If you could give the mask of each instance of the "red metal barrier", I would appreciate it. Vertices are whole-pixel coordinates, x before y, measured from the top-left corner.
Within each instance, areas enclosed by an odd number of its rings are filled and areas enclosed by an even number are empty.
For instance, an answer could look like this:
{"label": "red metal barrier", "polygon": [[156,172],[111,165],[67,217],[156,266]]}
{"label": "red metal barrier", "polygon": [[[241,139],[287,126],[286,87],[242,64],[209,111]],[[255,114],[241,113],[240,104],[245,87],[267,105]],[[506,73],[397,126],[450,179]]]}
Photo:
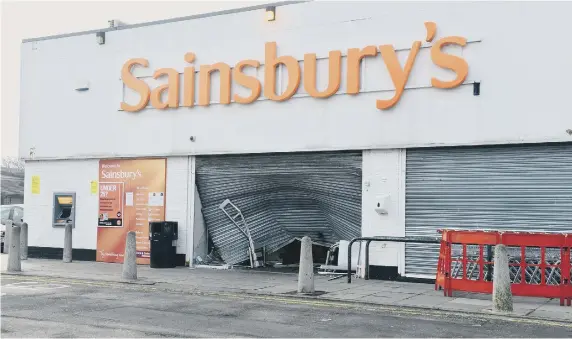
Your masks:
{"label": "red metal barrier", "polygon": [[[559,298],[562,306],[566,304],[571,307],[572,301],[571,262],[572,234],[521,232],[484,231],[440,230],[442,237],[437,270],[435,288],[444,290],[444,296],[452,296],[453,290],[459,291],[483,293],[493,293],[492,274],[489,270],[495,263],[484,255],[488,246],[493,247],[498,244],[505,245],[510,254],[509,263],[513,295],[552,298]],[[488,272],[490,279],[486,280]]]}

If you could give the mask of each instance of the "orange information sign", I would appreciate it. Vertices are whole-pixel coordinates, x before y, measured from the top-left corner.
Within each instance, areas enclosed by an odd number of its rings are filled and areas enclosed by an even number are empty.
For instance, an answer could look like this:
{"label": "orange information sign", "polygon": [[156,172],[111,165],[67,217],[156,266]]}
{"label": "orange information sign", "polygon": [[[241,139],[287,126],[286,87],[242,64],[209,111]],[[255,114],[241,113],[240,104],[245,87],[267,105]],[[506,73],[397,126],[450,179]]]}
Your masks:
{"label": "orange information sign", "polygon": [[133,160],[101,160],[99,166],[99,204],[96,261],[122,263],[125,249],[125,240],[127,232],[136,231],[137,264],[149,264],[150,258],[149,221],[165,221],[166,163],[166,159],[135,159]]}
{"label": "orange information sign", "polygon": [[124,182],[109,183],[105,182],[99,184],[99,221],[98,226],[103,227],[123,227],[123,192]]}

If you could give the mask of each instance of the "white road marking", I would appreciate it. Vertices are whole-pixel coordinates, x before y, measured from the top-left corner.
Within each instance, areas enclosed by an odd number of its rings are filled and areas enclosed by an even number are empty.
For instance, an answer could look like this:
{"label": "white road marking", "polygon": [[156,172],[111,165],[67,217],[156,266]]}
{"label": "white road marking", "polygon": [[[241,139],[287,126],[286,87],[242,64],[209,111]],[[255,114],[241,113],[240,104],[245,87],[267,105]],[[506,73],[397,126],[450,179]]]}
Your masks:
{"label": "white road marking", "polygon": [[34,289],[41,289],[45,288],[50,289],[57,288],[61,288],[70,287],[67,285],[58,284],[54,284],[48,283],[42,284],[38,282],[28,281],[24,282],[21,282],[5,285],[5,287],[19,288]]}
{"label": "white road marking", "polygon": [[[2,290],[6,291],[11,294],[13,294],[9,292],[28,292],[37,293],[46,292],[59,289],[70,287],[69,285],[57,284],[46,283],[42,283],[30,281],[23,281],[25,282],[20,282],[9,284],[2,286]],[[6,295],[8,293],[2,293],[2,296]]]}

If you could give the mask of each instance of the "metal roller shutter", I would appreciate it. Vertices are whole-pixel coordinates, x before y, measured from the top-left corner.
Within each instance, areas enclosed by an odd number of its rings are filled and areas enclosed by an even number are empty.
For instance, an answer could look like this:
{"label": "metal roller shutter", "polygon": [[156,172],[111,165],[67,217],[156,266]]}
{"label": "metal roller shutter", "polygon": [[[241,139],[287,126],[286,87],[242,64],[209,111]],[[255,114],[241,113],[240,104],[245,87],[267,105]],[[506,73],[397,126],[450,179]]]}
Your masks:
{"label": "metal roller shutter", "polygon": [[[537,231],[572,231],[572,143],[552,144],[421,149],[407,150],[406,163],[406,216],[405,227],[407,236],[438,236],[436,230],[440,228],[489,229]],[[439,245],[407,244],[405,254],[405,274],[435,276]]]}
{"label": "metal roller shutter", "polygon": [[331,244],[341,239],[348,240],[361,234],[361,208],[362,152],[325,152],[320,153],[265,154],[257,155],[207,156],[197,158],[196,169],[197,186],[203,208],[203,215],[210,237],[227,264],[235,264],[248,259],[247,251],[248,245],[246,238],[235,226],[218,206],[227,198],[240,209],[246,220],[255,244],[266,247],[269,252],[277,250],[295,239],[307,235],[315,241],[327,244]]}

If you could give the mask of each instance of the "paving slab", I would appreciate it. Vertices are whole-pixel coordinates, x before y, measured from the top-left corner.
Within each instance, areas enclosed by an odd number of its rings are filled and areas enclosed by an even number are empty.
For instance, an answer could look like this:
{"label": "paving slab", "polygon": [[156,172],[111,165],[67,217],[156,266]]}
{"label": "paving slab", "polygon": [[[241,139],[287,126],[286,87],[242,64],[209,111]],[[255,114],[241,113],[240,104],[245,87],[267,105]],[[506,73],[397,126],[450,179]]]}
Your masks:
{"label": "paving slab", "polygon": [[408,297],[402,295],[386,296],[380,296],[375,294],[373,295],[369,295],[362,298],[360,299],[364,302],[377,304],[386,305],[394,305],[398,302]]}
{"label": "paving slab", "polygon": [[297,284],[288,284],[284,285],[274,285],[267,287],[258,289],[255,291],[262,292],[266,292],[279,294],[288,293],[295,291],[297,291]]}
{"label": "paving slab", "polygon": [[542,318],[554,320],[558,320],[572,322],[572,313],[568,312],[564,312],[560,310],[554,310],[538,309],[528,314],[528,316],[536,318]]}
{"label": "paving slab", "polygon": [[474,299],[464,298],[456,298],[448,302],[452,304],[464,305],[468,305],[480,307],[482,308],[491,307],[493,301],[489,300]]}
{"label": "paving slab", "polygon": [[445,299],[445,297],[436,296],[430,295],[420,294],[418,295],[413,295],[410,297],[396,302],[396,305],[409,306],[420,307],[435,308],[438,306],[446,304],[450,300]]}
{"label": "paving slab", "polygon": [[367,295],[351,293],[328,293],[327,295],[323,295],[322,298],[341,300],[364,301],[367,301],[363,298],[367,298]]}

